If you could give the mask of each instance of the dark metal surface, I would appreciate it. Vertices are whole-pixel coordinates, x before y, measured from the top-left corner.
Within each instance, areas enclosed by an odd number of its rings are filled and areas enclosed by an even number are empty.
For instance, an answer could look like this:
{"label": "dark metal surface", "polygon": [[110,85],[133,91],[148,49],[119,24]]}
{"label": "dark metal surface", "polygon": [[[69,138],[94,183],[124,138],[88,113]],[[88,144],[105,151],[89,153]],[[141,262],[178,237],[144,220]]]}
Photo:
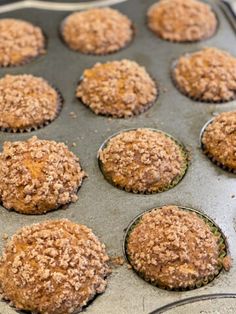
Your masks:
{"label": "dark metal surface", "polygon": [[[236,224],[236,198],[231,198],[236,192],[236,176],[219,169],[202,153],[199,143],[200,130],[214,113],[236,109],[236,101],[225,104],[210,104],[195,102],[182,95],[173,85],[170,76],[170,68],[173,61],[184,53],[196,51],[206,46],[214,46],[228,51],[236,56],[236,40],[233,30],[215,1],[211,2],[221,23],[215,36],[202,42],[181,44],[168,42],[160,39],[147,29],[145,15],[148,8],[156,0],[130,0],[113,7],[127,14],[133,21],[136,26],[137,34],[132,44],[118,53],[100,57],[83,55],[70,50],[63,44],[58,35],[59,24],[68,13],[62,12],[52,12],[43,10],[27,9],[1,14],[0,18],[9,17],[25,19],[41,26],[48,38],[48,50],[46,55],[25,66],[4,69],[0,69],[0,77],[7,73],[15,74],[28,73],[44,77],[61,91],[65,102],[60,116],[47,127],[28,134],[20,134],[0,133],[0,148],[5,140],[24,140],[35,134],[40,138],[67,142],[72,151],[80,157],[82,166],[89,176],[80,190],[78,202],[69,206],[66,210],[59,210],[40,216],[30,216],[17,214],[0,207],[0,232],[12,235],[19,227],[44,220],[64,217],[89,226],[107,246],[108,253],[112,256],[122,256],[122,245],[124,230],[133,218],[147,209],[171,203],[198,209],[213,219],[227,237],[232,258],[236,260],[235,230]],[[145,127],[161,129],[181,141],[191,153],[191,164],[185,177],[175,188],[159,194],[149,195],[139,195],[127,193],[112,186],[104,179],[97,162],[97,151],[106,138],[122,129]],[[92,66],[97,62],[103,62],[124,58],[132,59],[143,65],[157,81],[160,87],[160,95],[155,105],[142,115],[129,119],[111,119],[95,115],[75,98],[75,89],[84,69]],[[229,273],[222,272],[215,280],[205,287],[187,292],[169,292],[156,288],[145,282],[125,266],[115,269],[109,279],[108,287],[105,293],[97,298],[86,310],[87,313],[98,314],[137,314],[148,313],[167,304],[184,298],[213,293],[236,293],[236,266],[234,261],[233,267]],[[12,314],[17,312],[4,302],[0,306],[0,314]],[[70,112],[75,112],[76,118],[71,117]],[[71,143],[76,143],[75,148]]]}

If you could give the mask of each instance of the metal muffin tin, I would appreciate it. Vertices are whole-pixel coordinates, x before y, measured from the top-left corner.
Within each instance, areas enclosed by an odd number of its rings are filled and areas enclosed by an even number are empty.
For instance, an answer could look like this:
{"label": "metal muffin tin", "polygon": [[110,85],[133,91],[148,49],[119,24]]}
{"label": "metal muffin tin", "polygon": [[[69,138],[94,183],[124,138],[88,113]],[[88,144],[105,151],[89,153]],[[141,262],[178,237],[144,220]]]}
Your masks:
{"label": "metal muffin tin", "polygon": [[[24,140],[34,135],[40,138],[65,142],[74,153],[80,157],[81,164],[89,177],[84,182],[78,194],[79,198],[78,202],[69,205],[67,209],[62,209],[39,216],[22,215],[0,207],[0,231],[11,236],[18,229],[23,226],[50,219],[66,218],[91,227],[96,235],[105,243],[109,256],[122,256],[122,246],[125,229],[133,218],[148,209],[168,204],[176,204],[197,209],[212,218],[221,229],[228,240],[229,248],[233,260],[233,266],[229,273],[223,272],[212,282],[201,288],[186,292],[171,292],[159,289],[144,281],[125,265],[114,269],[108,280],[108,287],[104,294],[97,297],[86,309],[87,314],[138,314],[149,313],[170,303],[191,297],[200,297],[204,295],[226,293],[236,294],[236,196],[236,176],[217,167],[202,152],[199,143],[199,135],[204,124],[216,113],[236,109],[236,101],[223,104],[212,104],[195,102],[184,96],[174,87],[170,75],[171,63],[183,53],[196,51],[205,46],[214,46],[228,51],[236,56],[236,43],[235,34],[218,1],[209,1],[216,13],[219,20],[219,27],[216,34],[210,39],[194,43],[172,43],[158,38],[146,27],[146,10],[156,0],[131,0],[111,6],[130,16],[136,27],[136,36],[131,45],[117,53],[105,56],[97,56],[85,55],[72,51],[63,44],[58,33],[60,23],[69,12],[53,10],[21,9],[0,14],[0,18],[9,17],[25,19],[43,28],[48,40],[47,54],[24,66],[0,69],[0,78],[7,73],[14,74],[28,73],[43,77],[60,90],[64,99],[64,105],[58,118],[47,126],[31,133],[15,134],[0,132],[0,148],[5,141]],[[97,152],[102,143],[111,135],[123,129],[140,127],[157,128],[180,140],[191,153],[191,163],[183,180],[173,189],[159,194],[147,195],[127,193],[112,186],[104,178],[98,166]],[[132,59],[144,66],[160,85],[160,94],[155,104],[145,113],[130,119],[113,119],[96,115],[78,101],[75,96],[75,89],[84,69],[91,67],[96,63],[125,58]],[[17,312],[4,302],[0,302],[0,314],[13,314]],[[193,303],[192,308],[198,310],[198,305]],[[236,313],[236,302],[231,305]],[[211,313],[208,306],[205,313]],[[5,242],[1,238],[1,248]],[[93,5],[99,4],[98,0]]]}

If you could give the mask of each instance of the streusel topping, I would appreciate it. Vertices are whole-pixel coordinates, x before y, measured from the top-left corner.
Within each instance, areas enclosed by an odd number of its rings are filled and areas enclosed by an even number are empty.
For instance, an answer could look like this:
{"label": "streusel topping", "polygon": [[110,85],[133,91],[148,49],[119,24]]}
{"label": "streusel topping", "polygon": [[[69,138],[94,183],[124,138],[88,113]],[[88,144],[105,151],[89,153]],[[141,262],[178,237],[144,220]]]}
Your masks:
{"label": "streusel topping", "polygon": [[33,58],[45,53],[45,41],[44,36],[41,29],[35,26],[28,22],[22,20],[12,19],[0,19],[0,66],[6,67],[7,66],[12,66],[19,65],[25,63],[29,61]]}
{"label": "streusel topping", "polygon": [[223,166],[225,166],[232,170],[236,170],[236,111],[232,112],[227,112],[219,114],[206,128],[203,133],[202,140],[203,148],[208,155]]}
{"label": "streusel topping", "polygon": [[21,213],[34,214],[40,214],[57,208],[70,202],[74,202],[78,199],[77,194],[77,190],[81,185],[85,174],[81,169],[78,158],[73,153],[69,151],[67,146],[62,143],[58,143],[54,141],[44,140],[40,140],[35,136],[26,141],[4,142],[3,151],[0,155],[0,199],[6,209],[13,209]]}
{"label": "streusel topping", "polygon": [[179,89],[185,94],[195,99],[209,102],[211,101],[216,102],[229,101],[235,99],[236,93],[236,58],[224,51],[222,51],[216,48],[204,48],[206,49],[190,54],[184,55],[179,59],[173,72],[174,79]]}
{"label": "streusel topping", "polygon": [[76,12],[68,16],[63,23],[62,28],[62,34],[65,41],[70,48],[83,53],[94,54],[106,54],[114,52],[124,47],[130,42],[134,35],[132,23],[127,17],[118,11],[110,8],[96,8],[81,12]]}
{"label": "streusel topping", "polygon": [[208,4],[194,0],[161,0],[154,4],[150,7],[147,14],[148,18],[148,25],[150,29],[160,37],[167,40],[180,42],[191,41],[189,42],[205,39],[211,37],[215,33],[217,26],[217,19],[211,8]]}
{"label": "streusel topping", "polygon": [[110,139],[105,147],[99,153],[99,157],[104,176],[115,185],[128,191],[144,193],[152,193],[162,191],[167,189],[178,183],[185,173],[187,166],[187,158],[182,149],[175,141],[162,132],[146,129],[136,129],[138,130],[126,131],[121,133]]}
{"label": "streusel topping", "polygon": [[144,68],[137,64],[136,62],[128,60],[123,60],[104,63],[105,64],[98,63],[93,67],[84,71],[82,80],[78,87],[77,86],[76,96],[80,98],[82,102],[91,108],[91,110],[98,114],[106,115],[116,117],[128,117],[142,112],[149,108],[155,100],[157,96],[157,89],[154,82]]}
{"label": "streusel topping", "polygon": [[219,246],[219,235],[214,235],[207,223],[195,213],[180,209],[175,206],[171,205],[156,209],[144,214],[140,220],[128,236],[127,251],[130,263],[137,272],[142,274],[145,280],[164,288],[174,289],[187,288],[193,288],[200,283],[213,277],[218,274],[219,268],[225,260],[219,258],[220,251]]}
{"label": "streusel topping", "polygon": [[7,75],[0,79],[0,127],[9,129],[17,130],[40,126],[55,119],[59,110],[60,104],[60,99],[57,91],[50,86],[43,78],[25,74],[23,75]]}
{"label": "streusel topping", "polygon": [[92,232],[92,230],[83,225],[77,224],[65,219],[48,221],[25,227],[18,231],[6,245],[0,263],[0,286],[3,298],[11,301],[11,304],[20,310],[27,310],[33,313],[50,314],[68,314],[80,309],[88,303],[96,294],[104,292],[107,284],[106,278],[110,271],[107,263],[108,257],[105,251],[105,247]]}

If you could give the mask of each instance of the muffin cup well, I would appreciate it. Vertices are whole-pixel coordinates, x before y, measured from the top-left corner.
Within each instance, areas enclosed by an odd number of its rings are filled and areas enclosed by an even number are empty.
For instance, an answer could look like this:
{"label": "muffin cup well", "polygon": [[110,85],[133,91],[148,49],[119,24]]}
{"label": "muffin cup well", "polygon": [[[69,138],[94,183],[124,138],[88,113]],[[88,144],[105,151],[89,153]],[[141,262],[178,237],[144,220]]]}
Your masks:
{"label": "muffin cup well", "polygon": [[99,167],[105,179],[112,185],[121,190],[132,193],[137,194],[142,194],[147,195],[159,193],[166,191],[176,186],[184,177],[187,171],[189,164],[189,154],[188,152],[182,143],[181,143],[176,139],[170,135],[160,130],[152,128],[144,128],[146,129],[160,133],[161,133],[173,140],[179,147],[181,150],[182,155],[186,162],[185,162],[183,167],[181,170],[181,174],[175,178],[173,180],[170,184],[164,187],[152,192],[147,192],[149,191],[142,192],[135,190],[131,188],[126,188],[116,184],[113,181],[105,172],[103,168],[103,165],[100,159],[100,153],[108,144],[111,139],[120,134],[124,132],[134,131],[140,128],[132,128],[130,129],[124,129],[112,135],[106,139],[100,147],[98,151],[97,156]]}
{"label": "muffin cup well", "polygon": [[219,237],[218,241],[219,253],[218,258],[219,256],[219,262],[217,270],[214,275],[211,275],[200,280],[194,285],[184,288],[174,288],[172,289],[168,287],[161,285],[157,282],[152,282],[146,279],[143,273],[139,272],[135,270],[130,262],[129,256],[127,251],[127,247],[129,236],[132,231],[139,223],[143,215],[150,212],[155,209],[159,209],[163,207],[163,206],[150,209],[138,215],[130,222],[128,226],[125,230],[125,234],[123,240],[123,253],[125,258],[127,262],[132,268],[135,273],[140,277],[151,284],[159,288],[170,291],[187,291],[199,288],[206,285],[215,279],[219,275],[223,268],[223,259],[229,254],[228,243],[226,238],[219,226],[215,224],[215,222],[205,214],[204,214],[198,210],[184,206],[180,206],[176,205],[179,209],[195,213],[209,226],[212,232],[215,236]]}

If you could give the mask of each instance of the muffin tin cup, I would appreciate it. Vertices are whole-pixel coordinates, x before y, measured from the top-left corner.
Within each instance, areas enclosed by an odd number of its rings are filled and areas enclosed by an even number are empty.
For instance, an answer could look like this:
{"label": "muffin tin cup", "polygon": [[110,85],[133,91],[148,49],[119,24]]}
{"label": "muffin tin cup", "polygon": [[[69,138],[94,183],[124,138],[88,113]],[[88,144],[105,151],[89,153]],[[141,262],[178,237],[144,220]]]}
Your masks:
{"label": "muffin tin cup", "polygon": [[214,120],[216,118],[211,118],[203,127],[200,133],[200,146],[203,152],[211,161],[214,164],[223,170],[231,173],[236,174],[236,169],[233,169],[225,165],[220,162],[213,156],[209,153],[202,141],[203,136],[206,129]]}
{"label": "muffin tin cup", "polygon": [[[172,289],[168,287],[161,285],[156,282],[154,283],[146,279],[143,274],[134,269],[130,261],[129,256],[127,252],[127,245],[130,234],[139,223],[142,218],[144,214],[148,213],[155,209],[161,209],[164,205],[159,207],[155,207],[144,212],[138,215],[130,222],[128,226],[125,230],[125,234],[123,240],[123,254],[128,264],[131,266],[133,271],[140,277],[151,284],[159,288],[170,291],[177,291],[179,292],[184,291],[188,291],[202,287],[206,285],[215,279],[220,273],[223,269],[223,263],[219,263],[217,270],[214,275],[211,275],[205,278],[200,280],[194,285],[187,287],[179,288],[174,288]],[[195,213],[202,219],[207,223],[211,230],[214,235],[219,236],[218,244],[219,246],[219,259],[223,261],[223,258],[229,255],[228,243],[227,240],[219,226],[215,224],[213,220],[205,214],[198,210],[189,207],[174,205],[183,210]]]}
{"label": "muffin tin cup", "polygon": [[147,195],[160,193],[171,189],[175,187],[184,177],[188,169],[189,165],[189,154],[184,145],[178,141],[178,140],[167,133],[157,129],[151,128],[144,128],[146,129],[160,133],[164,134],[165,135],[171,139],[178,145],[181,150],[183,158],[187,161],[186,162],[182,170],[180,175],[173,179],[173,180],[169,185],[152,192],[147,192],[149,191],[142,192],[129,188],[123,187],[113,182],[113,180],[107,176],[103,168],[103,165],[100,159],[100,153],[108,144],[111,139],[120,134],[125,132],[134,131],[141,128],[132,128],[128,129],[124,129],[112,135],[106,139],[100,147],[98,151],[97,156],[99,167],[105,179],[112,185],[117,188],[126,192],[137,194]]}
{"label": "muffin tin cup", "polygon": [[58,89],[53,86],[49,84],[57,93],[58,97],[57,103],[58,102],[57,106],[57,110],[54,118],[50,120],[48,120],[41,124],[34,126],[25,127],[19,128],[12,128],[8,127],[4,128],[5,127],[0,127],[0,131],[10,133],[29,133],[40,129],[45,127],[54,121],[59,116],[63,106],[64,101],[63,97],[61,93]]}
{"label": "muffin tin cup", "polygon": [[[185,96],[192,100],[196,102],[208,104],[226,104],[235,100],[236,100],[236,93],[235,91],[235,96],[230,99],[226,100],[215,101],[210,99],[208,100],[202,99],[199,97],[194,97],[187,93],[178,83],[176,79],[174,71],[177,66],[178,62],[178,59],[177,59],[173,61],[171,65],[170,76],[171,79],[173,84],[178,91]],[[191,52],[184,55],[181,56],[190,55],[194,53],[195,52]],[[197,52],[201,50],[196,51]]]}

